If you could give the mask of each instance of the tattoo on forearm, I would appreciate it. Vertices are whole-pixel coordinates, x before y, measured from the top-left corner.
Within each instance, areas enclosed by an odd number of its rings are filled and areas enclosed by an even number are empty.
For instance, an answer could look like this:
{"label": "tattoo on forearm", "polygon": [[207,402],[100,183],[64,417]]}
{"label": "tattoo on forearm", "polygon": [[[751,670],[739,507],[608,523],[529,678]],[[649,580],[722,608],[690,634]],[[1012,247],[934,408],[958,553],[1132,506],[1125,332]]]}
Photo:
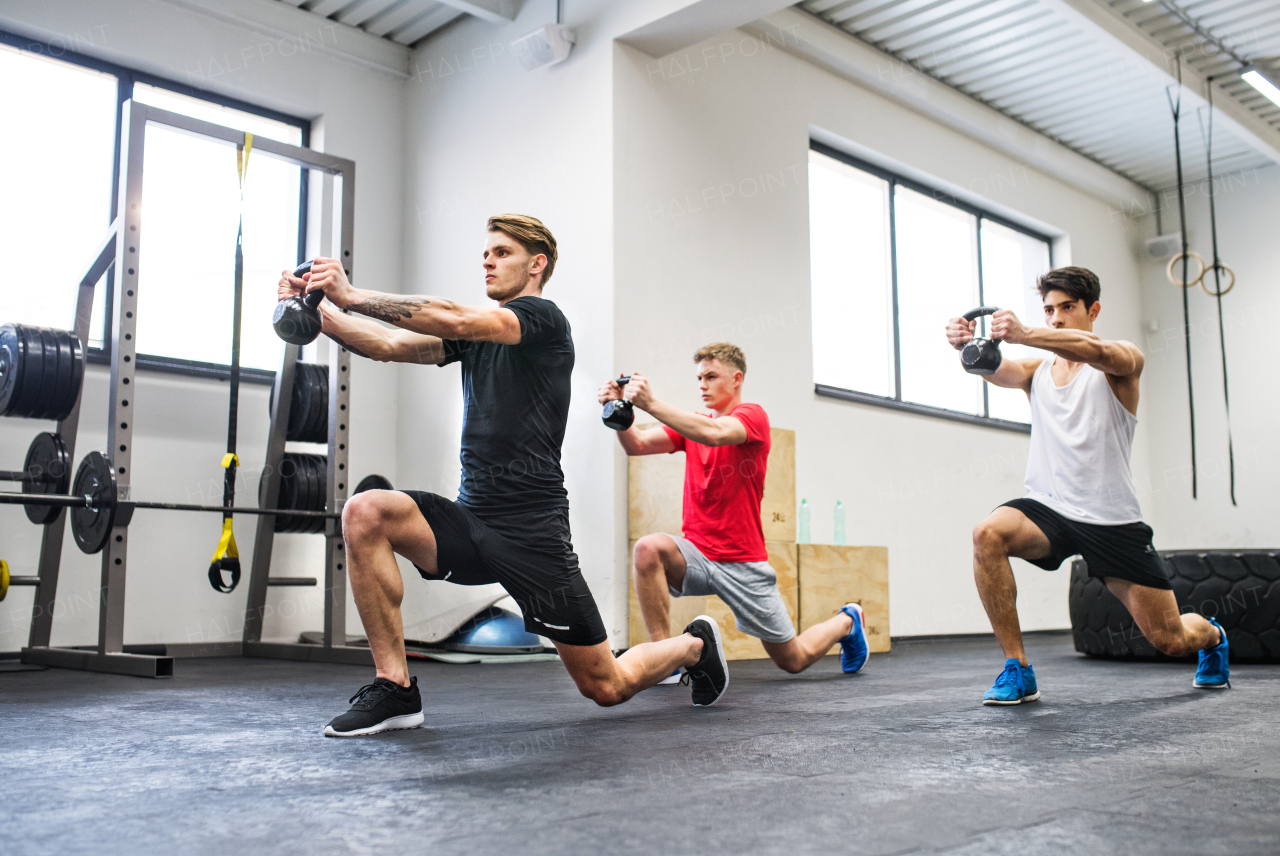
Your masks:
{"label": "tattoo on forearm", "polygon": [[431,302],[423,298],[407,298],[378,296],[367,298],[358,303],[351,304],[348,308],[352,311],[372,318],[390,323],[394,323],[411,318],[413,313],[427,306]]}
{"label": "tattoo on forearm", "polygon": [[373,359],[368,354],[350,344],[335,334],[327,334],[329,338],[352,353],[367,359]]}

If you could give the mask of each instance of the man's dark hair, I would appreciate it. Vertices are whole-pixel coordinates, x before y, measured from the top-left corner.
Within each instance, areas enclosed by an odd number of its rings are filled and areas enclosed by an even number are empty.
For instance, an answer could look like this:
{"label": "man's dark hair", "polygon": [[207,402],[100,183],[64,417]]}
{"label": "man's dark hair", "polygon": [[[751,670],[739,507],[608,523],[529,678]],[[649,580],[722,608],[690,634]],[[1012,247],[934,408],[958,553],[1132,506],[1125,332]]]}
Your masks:
{"label": "man's dark hair", "polygon": [[1049,291],[1056,290],[1063,292],[1074,299],[1082,301],[1087,311],[1100,297],[1100,282],[1097,276],[1090,270],[1080,267],[1070,266],[1052,270],[1040,276],[1037,281],[1037,288],[1042,300]]}

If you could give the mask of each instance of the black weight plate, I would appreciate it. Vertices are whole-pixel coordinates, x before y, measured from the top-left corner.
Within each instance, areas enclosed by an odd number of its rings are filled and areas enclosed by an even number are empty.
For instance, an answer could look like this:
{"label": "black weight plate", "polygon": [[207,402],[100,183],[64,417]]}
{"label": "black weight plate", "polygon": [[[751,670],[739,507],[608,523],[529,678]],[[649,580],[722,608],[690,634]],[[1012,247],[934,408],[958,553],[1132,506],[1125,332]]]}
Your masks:
{"label": "black weight plate", "polygon": [[[324,497],[325,479],[323,457],[312,455],[306,455],[308,474],[308,493],[306,499],[306,504],[301,507],[309,511],[323,511],[325,506]],[[298,531],[310,533],[323,531],[323,518],[309,517],[302,517],[300,521],[300,525]]]}
{"label": "black weight plate", "polygon": [[295,441],[300,441],[305,439],[306,426],[310,418],[310,410],[312,399],[312,392],[309,380],[309,372],[305,364],[300,362],[295,365],[291,403],[291,410],[288,429],[288,439]]}
{"label": "black weight plate", "polygon": [[[291,508],[297,510],[306,510],[310,507],[313,488],[314,475],[308,456],[298,453],[294,453],[294,459],[297,470],[296,481],[296,493]],[[299,533],[305,531],[308,521],[305,517],[293,516],[290,520],[289,532]]]}
{"label": "black weight plate", "polygon": [[379,474],[370,474],[362,479],[358,484],[353,494],[358,494],[370,490],[394,490],[393,486],[389,479]]}
{"label": "black weight plate", "polygon": [[[24,473],[35,481],[23,481],[22,492],[26,494],[65,494],[70,483],[71,462],[64,443],[55,433],[43,432],[35,437],[28,450],[24,464]],[[39,526],[56,520],[61,511],[61,507],[26,505],[25,509],[28,519]]]}
{"label": "black weight plate", "polygon": [[74,354],[72,346],[72,337],[65,330],[50,330],[57,354],[56,375],[53,387],[49,390],[44,418],[59,420],[66,416],[70,409],[66,406],[74,368]]}
{"label": "black weight plate", "polygon": [[19,325],[16,327],[20,342],[19,347],[22,354],[20,362],[21,371],[18,380],[18,388],[10,412],[10,416],[29,417],[34,411],[34,407],[37,401],[43,372],[43,350],[42,341],[37,328],[26,325]]}
{"label": "black weight plate", "polygon": [[309,365],[300,362],[295,365],[294,388],[294,405],[297,409],[296,417],[291,413],[289,439],[298,442],[304,442],[308,440],[307,433],[309,425],[313,417],[311,409],[313,402],[314,393]]}
{"label": "black weight plate", "polygon": [[114,469],[110,460],[102,452],[92,451],[82,460],[72,484],[72,494],[78,496],[94,496],[98,505],[94,508],[72,508],[70,514],[71,530],[78,547],[86,554],[98,553],[107,542],[113,525],[116,494],[116,483]]}
{"label": "black weight plate", "polygon": [[37,328],[43,349],[42,371],[37,395],[29,412],[36,418],[48,419],[55,410],[58,398],[59,349],[56,331],[50,328]]}
{"label": "black weight plate", "polygon": [[19,396],[20,386],[19,382],[25,351],[19,331],[19,325],[6,324],[0,327],[0,416],[9,415]]}
{"label": "black weight plate", "polygon": [[[299,467],[294,453],[285,453],[282,459],[280,467],[280,487],[278,507],[282,509],[293,509],[297,507],[298,490],[300,479]],[[297,518],[287,515],[281,515],[276,518],[275,532],[287,532],[292,531]]]}
{"label": "black weight plate", "polygon": [[317,381],[317,393],[314,407],[316,419],[312,431],[313,442],[322,443],[328,443],[329,379],[329,371],[327,366],[319,365],[315,367]]}
{"label": "black weight plate", "polygon": [[316,390],[314,370],[312,365],[299,363],[298,368],[298,377],[297,382],[302,390],[307,402],[307,408],[304,416],[297,429],[296,439],[301,442],[311,442],[311,435],[315,419]]}
{"label": "black weight plate", "polygon": [[72,331],[63,331],[67,346],[68,360],[68,370],[65,380],[61,381],[64,396],[56,418],[61,420],[69,416],[79,399],[79,394],[83,378],[84,366],[84,358],[82,345],[78,337]]}
{"label": "black weight plate", "polygon": [[[316,455],[314,459],[317,489],[313,511],[325,511],[327,507],[328,488],[327,471],[327,455]],[[317,533],[325,532],[325,519],[320,517],[310,518],[310,531]]]}

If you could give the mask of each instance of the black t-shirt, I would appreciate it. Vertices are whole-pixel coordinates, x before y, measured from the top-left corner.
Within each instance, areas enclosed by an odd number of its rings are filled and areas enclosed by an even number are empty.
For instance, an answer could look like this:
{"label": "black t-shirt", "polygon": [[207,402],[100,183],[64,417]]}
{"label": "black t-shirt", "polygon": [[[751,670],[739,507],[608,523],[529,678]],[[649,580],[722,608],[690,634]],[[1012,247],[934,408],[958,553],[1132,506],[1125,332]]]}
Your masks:
{"label": "black t-shirt", "polygon": [[517,345],[472,341],[444,341],[446,357],[440,366],[461,360],[465,411],[461,445],[462,481],[458,501],[483,517],[485,512],[522,512],[569,506],[561,465],[561,451],[570,404],[571,378],[575,357],[570,325],[555,303],[539,297],[521,296],[504,305],[518,316],[521,327],[521,342]]}

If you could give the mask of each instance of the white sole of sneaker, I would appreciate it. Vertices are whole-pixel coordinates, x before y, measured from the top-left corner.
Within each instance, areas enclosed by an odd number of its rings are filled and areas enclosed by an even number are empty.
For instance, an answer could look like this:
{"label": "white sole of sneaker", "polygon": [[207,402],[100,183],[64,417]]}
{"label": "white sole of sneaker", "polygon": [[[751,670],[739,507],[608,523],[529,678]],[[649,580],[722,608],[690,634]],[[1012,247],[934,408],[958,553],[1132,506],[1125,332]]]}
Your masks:
{"label": "white sole of sneaker", "polygon": [[364,736],[386,731],[418,728],[425,722],[424,712],[417,713],[399,716],[390,718],[376,725],[367,728],[344,732],[335,731],[331,726],[325,726],[324,735],[330,737],[353,737]]}
{"label": "white sole of sneaker", "polygon": [[706,620],[711,626],[717,649],[717,653],[721,667],[725,675],[725,684],[720,693],[709,705],[694,705],[707,707],[714,706],[727,691],[729,684],[729,673],[719,624],[712,617],[705,615],[698,615],[694,620]]}
{"label": "white sole of sneaker", "polygon": [[992,699],[984,699],[983,704],[987,706],[1008,706],[1037,701],[1042,697],[1038,689],[1034,694],[1022,697],[1022,699],[1007,701]]}
{"label": "white sole of sneaker", "polygon": [[1219,684],[1206,684],[1195,682],[1193,680],[1193,686],[1197,688],[1216,690],[1224,690],[1230,688],[1229,683]]}
{"label": "white sole of sneaker", "polygon": [[681,676],[679,674],[675,674],[659,682],[654,686],[666,686],[679,685]]}

